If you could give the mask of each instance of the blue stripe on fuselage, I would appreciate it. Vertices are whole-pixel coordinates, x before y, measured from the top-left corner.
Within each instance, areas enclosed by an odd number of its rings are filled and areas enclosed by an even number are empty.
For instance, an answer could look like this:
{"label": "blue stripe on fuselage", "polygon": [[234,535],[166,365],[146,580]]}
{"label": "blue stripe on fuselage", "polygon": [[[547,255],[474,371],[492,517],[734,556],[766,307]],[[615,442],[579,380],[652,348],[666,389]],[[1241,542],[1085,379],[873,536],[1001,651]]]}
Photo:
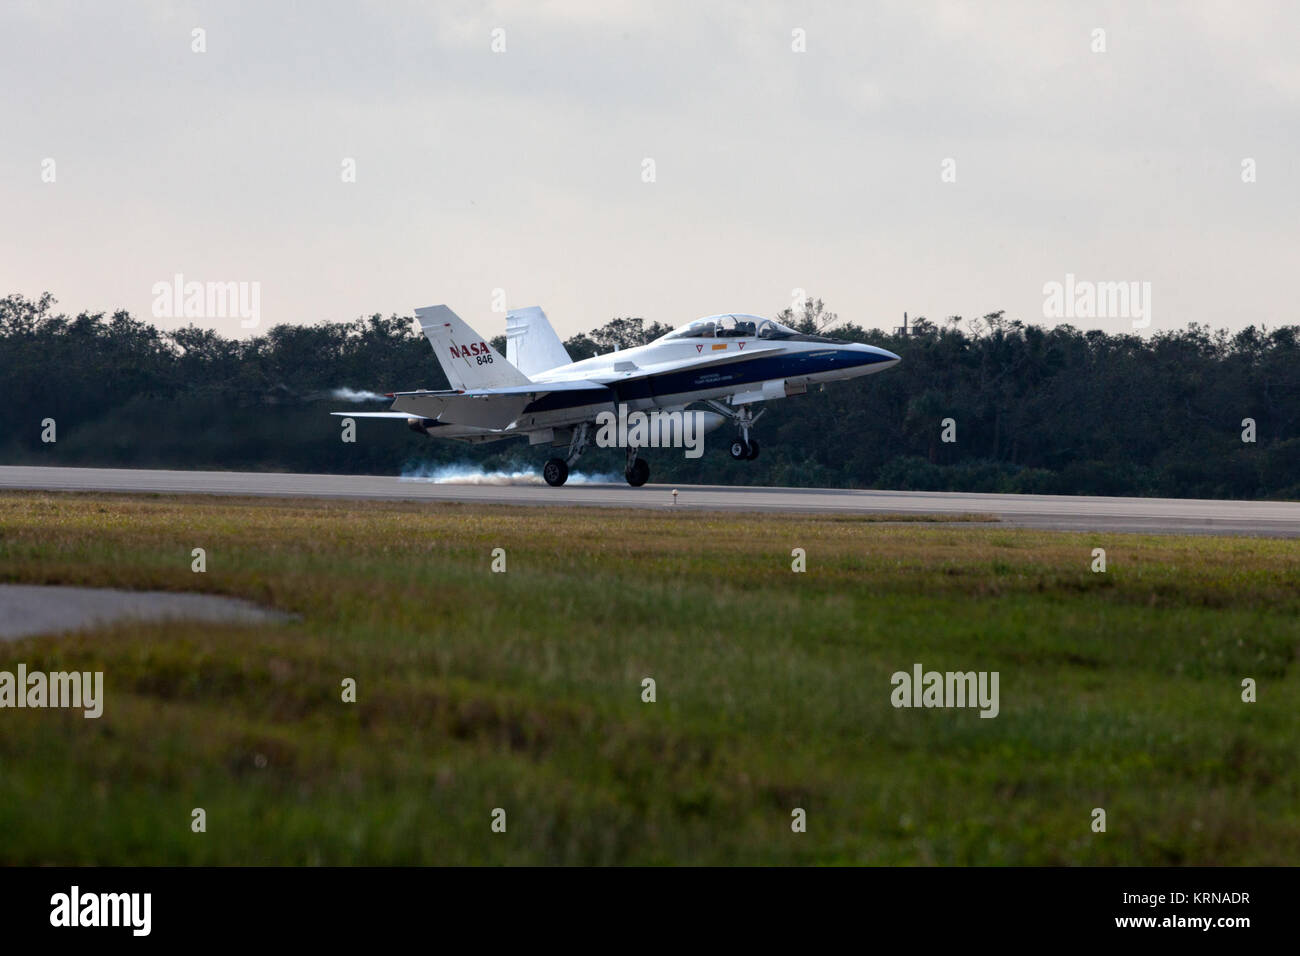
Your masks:
{"label": "blue stripe on fuselage", "polygon": [[831,371],[874,364],[890,360],[886,356],[842,349],[819,349],[764,357],[715,366],[694,369],[688,368],[643,379],[611,384],[621,402],[728,387],[754,384],[766,381],[811,375]]}
{"label": "blue stripe on fuselage", "polygon": [[[597,388],[574,390],[562,390],[550,392],[526,406],[522,414],[548,412],[593,405],[612,403],[615,399],[614,391],[604,386]],[[546,386],[539,384],[539,391]]]}

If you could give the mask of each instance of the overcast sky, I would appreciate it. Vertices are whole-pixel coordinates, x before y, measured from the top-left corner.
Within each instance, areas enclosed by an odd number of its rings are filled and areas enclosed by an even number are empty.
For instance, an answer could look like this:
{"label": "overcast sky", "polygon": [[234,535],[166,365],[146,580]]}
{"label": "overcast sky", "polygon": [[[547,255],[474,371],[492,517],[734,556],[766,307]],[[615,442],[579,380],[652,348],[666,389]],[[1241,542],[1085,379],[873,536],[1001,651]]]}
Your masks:
{"label": "overcast sky", "polygon": [[[445,302],[488,337],[504,330],[493,305],[541,305],[564,336],[626,314],[674,324],[727,310],[775,314],[802,288],[851,322],[892,328],[905,310],[935,319],[1005,309],[1011,317],[1044,323],[1044,284],[1065,279],[1149,283],[1151,331],[1197,322],[1232,328],[1300,322],[1288,287],[1300,264],[1300,5],[1292,3],[642,3],[619,9],[599,0],[528,3],[3,3],[0,12],[0,294],[53,292],[64,311],[128,309],[150,319],[155,284],[181,273],[187,281],[260,282],[260,323],[337,321]],[[1076,326],[1130,329],[1128,317],[1073,319]],[[238,334],[238,322],[206,318],[195,323]],[[207,52],[194,53],[194,29],[202,28]],[[355,182],[343,181],[346,159],[355,160]],[[1243,182],[1243,161],[1252,162],[1256,182]]]}

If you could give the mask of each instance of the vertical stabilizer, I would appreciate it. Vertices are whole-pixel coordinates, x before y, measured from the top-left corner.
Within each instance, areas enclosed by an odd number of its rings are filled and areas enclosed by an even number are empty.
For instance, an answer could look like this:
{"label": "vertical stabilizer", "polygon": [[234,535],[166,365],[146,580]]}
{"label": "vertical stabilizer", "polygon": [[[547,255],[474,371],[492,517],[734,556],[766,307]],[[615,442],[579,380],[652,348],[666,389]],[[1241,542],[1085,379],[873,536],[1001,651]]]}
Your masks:
{"label": "vertical stabilizer", "polygon": [[558,367],[571,364],[572,360],[541,308],[535,306],[509,311],[507,315],[507,360],[526,375],[531,377]]}
{"label": "vertical stabilizer", "polygon": [[415,309],[417,320],[429,341],[451,387],[460,390],[468,390],[529,384],[531,379],[496,353],[484,338],[470,327],[444,304]]}

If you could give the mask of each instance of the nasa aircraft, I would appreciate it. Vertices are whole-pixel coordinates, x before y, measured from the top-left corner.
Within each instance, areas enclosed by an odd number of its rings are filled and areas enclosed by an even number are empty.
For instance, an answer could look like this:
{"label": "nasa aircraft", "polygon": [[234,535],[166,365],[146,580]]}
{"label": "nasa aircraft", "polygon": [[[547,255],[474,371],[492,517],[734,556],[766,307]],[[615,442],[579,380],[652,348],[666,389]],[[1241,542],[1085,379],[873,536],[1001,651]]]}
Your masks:
{"label": "nasa aircraft", "polygon": [[[413,430],[435,437],[478,443],[527,435],[530,445],[568,446],[567,455],[548,459],[542,473],[550,486],[564,485],[570,470],[593,440],[597,416],[622,404],[630,411],[676,411],[698,402],[714,410],[704,413],[706,432],[730,419],[738,431],[730,450],[734,459],[755,459],[760,445],[750,432],[763,411],[754,414],[753,405],[806,392],[810,384],[853,378],[897,365],[900,357],[884,349],[796,331],[776,321],[749,314],[713,315],[686,324],[647,344],[573,362],[539,306],[509,311],[507,318],[507,358],[503,358],[445,304],[416,309],[417,319],[449,381],[451,390],[394,392],[391,412],[333,412],[339,416],[405,419]],[[647,482],[650,468],[635,446],[627,448],[626,481],[634,487]]]}

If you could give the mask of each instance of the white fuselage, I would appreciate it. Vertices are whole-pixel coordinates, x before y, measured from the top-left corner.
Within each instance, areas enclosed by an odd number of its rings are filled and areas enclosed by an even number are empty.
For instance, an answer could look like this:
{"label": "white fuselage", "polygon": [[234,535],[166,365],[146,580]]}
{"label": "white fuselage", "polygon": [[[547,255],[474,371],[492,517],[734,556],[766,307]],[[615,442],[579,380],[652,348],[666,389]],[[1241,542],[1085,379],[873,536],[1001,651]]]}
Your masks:
{"label": "white fuselage", "polygon": [[429,434],[439,437],[493,440],[535,430],[564,428],[593,420],[601,411],[614,410],[620,403],[633,411],[680,408],[692,403],[712,400],[738,406],[804,393],[811,384],[848,379],[880,371],[899,362],[898,356],[873,346],[798,335],[773,340],[752,336],[661,339],[645,345],[599,355],[533,375],[539,388],[547,383],[584,381],[605,386],[611,394],[596,396],[581,392],[555,392],[526,407],[509,429],[489,429],[446,424],[428,428]]}

